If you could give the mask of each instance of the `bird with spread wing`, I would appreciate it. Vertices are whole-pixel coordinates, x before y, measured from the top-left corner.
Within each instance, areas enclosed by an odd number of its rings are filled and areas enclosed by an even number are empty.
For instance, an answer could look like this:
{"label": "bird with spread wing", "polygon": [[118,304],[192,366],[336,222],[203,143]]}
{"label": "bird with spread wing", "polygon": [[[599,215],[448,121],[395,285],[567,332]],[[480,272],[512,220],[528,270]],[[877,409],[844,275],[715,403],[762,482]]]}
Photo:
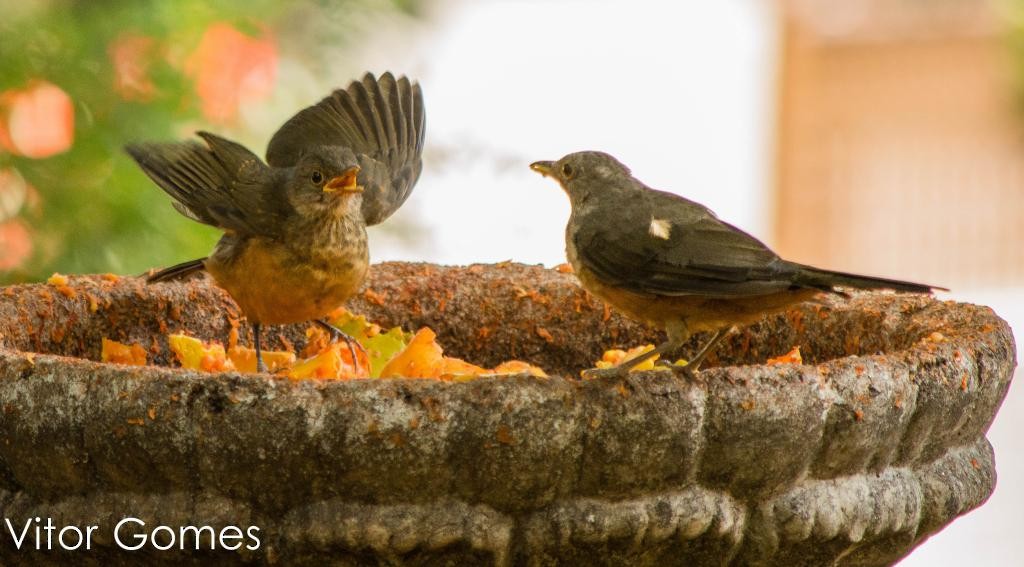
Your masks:
{"label": "bird with spread wing", "polygon": [[271,137],[265,162],[243,146],[205,131],[197,134],[203,141],[128,144],[126,151],[161,189],[171,196],[175,209],[193,220],[223,229],[224,233],[208,257],[185,262],[153,273],[148,282],[162,282],[205,270],[231,295],[253,327],[258,370],[265,371],[260,344],[261,326],[314,321],[331,332],[334,339],[346,339],[355,362],[355,342],[322,319],[360,289],[369,265],[366,226],[381,223],[406,201],[421,173],[425,125],[423,97],[418,83],[386,73],[377,78],[370,73],[293,116]]}

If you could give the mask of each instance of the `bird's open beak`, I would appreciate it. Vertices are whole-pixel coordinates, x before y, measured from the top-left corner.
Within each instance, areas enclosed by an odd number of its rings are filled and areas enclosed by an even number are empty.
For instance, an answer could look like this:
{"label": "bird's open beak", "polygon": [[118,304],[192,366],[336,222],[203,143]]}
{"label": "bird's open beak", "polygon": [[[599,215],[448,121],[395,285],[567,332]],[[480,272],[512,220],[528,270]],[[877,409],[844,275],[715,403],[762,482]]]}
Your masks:
{"label": "bird's open beak", "polygon": [[324,185],[323,190],[325,192],[357,193],[361,192],[365,189],[357,183],[357,177],[360,170],[360,166],[354,166],[347,169],[342,174],[331,179]]}
{"label": "bird's open beak", "polygon": [[550,161],[538,161],[530,164],[530,168],[546,177],[553,175],[554,162]]}

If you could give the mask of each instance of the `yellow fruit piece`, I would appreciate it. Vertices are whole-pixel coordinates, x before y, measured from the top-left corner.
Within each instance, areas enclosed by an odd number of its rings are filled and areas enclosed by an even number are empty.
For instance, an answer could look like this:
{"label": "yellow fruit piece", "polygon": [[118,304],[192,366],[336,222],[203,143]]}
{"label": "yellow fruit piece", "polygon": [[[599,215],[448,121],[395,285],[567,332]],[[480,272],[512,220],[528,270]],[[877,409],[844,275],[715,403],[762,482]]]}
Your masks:
{"label": "yellow fruit piece", "polygon": [[505,374],[514,374],[527,373],[534,377],[547,378],[548,376],[544,370],[539,367],[520,360],[511,360],[502,363],[495,367],[491,373],[500,375]]}
{"label": "yellow fruit piece", "polygon": [[75,289],[68,285],[69,281],[68,277],[62,274],[54,272],[46,281],[46,283],[55,287],[57,291],[66,297],[73,299],[77,297],[77,292]]}
{"label": "yellow fruit piece", "polygon": [[797,364],[803,364],[802,357],[799,346],[794,346],[790,351],[783,355],[771,358],[766,361],[766,365]]}
{"label": "yellow fruit piece", "polygon": [[440,377],[445,364],[442,349],[435,341],[436,335],[431,329],[424,327],[417,332],[407,346],[390,360],[383,368],[380,375],[381,378],[398,377],[421,378]]}
{"label": "yellow fruit piece", "polygon": [[385,332],[376,324],[368,322],[363,315],[354,315],[343,308],[339,308],[328,315],[329,322],[343,332],[354,338],[362,345],[369,355],[370,377],[380,377],[382,371],[387,362],[406,347],[409,337],[399,327],[395,327]]}
{"label": "yellow fruit piece", "polygon": [[380,332],[378,327],[374,325],[377,329],[377,333],[364,339],[360,337],[359,341],[370,355],[371,376],[379,377],[386,363],[405,348],[408,340],[407,336],[400,327],[395,327],[386,332]]}
{"label": "yellow fruit piece", "polygon": [[414,378],[435,378],[459,382],[471,380],[483,375],[529,373],[534,376],[543,377],[547,376],[542,369],[521,361],[508,361],[492,369],[487,369],[458,358],[444,356],[442,347],[436,342],[436,334],[429,328],[424,327],[416,333],[406,347],[386,364],[380,374],[381,378],[399,377]]}
{"label": "yellow fruit piece", "polygon": [[216,372],[233,370],[234,366],[228,358],[222,345],[218,343],[205,344],[198,339],[181,334],[170,334],[168,338],[169,347],[175,354],[179,362],[183,368],[208,372]]}
{"label": "yellow fruit piece", "polygon": [[[255,350],[249,347],[235,346],[228,349],[227,354],[235,369],[241,372],[256,372],[257,365],[256,361]],[[267,366],[269,371],[272,372],[289,367],[296,361],[296,357],[294,353],[285,351],[268,351],[264,350],[261,354],[264,362]]]}
{"label": "yellow fruit piece", "polygon": [[357,349],[357,356],[360,356],[359,373],[356,372],[348,346],[342,341],[329,346],[318,354],[294,365],[286,372],[291,379],[309,379],[314,378],[340,380],[369,377],[369,367],[368,362]]}
{"label": "yellow fruit piece", "polygon": [[[629,359],[655,349],[654,345],[643,345],[624,351],[620,349],[611,349],[604,352],[601,359],[595,363],[595,367],[601,369],[614,367]],[[660,355],[655,355],[629,370],[635,372],[653,370]]]}
{"label": "yellow fruit piece", "polygon": [[104,338],[102,338],[101,361],[121,364],[142,366],[146,364],[147,355],[145,350],[138,344],[127,345]]}
{"label": "yellow fruit piece", "polygon": [[491,374],[491,371],[458,358],[450,357],[443,357],[439,373],[435,375],[443,379],[468,379],[482,375]]}

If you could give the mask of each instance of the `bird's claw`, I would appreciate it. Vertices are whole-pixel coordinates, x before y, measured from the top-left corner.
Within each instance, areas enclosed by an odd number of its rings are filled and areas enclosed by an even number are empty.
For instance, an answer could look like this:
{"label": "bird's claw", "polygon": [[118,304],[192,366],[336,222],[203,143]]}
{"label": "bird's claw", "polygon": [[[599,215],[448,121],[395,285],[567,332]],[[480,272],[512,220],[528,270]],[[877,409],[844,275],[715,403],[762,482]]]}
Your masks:
{"label": "bird's claw", "polygon": [[356,349],[362,352],[364,356],[368,358],[368,354],[362,345],[351,336],[342,332],[340,337],[335,337],[332,339],[336,342],[339,338],[345,341],[349,350],[355,370],[358,372],[360,364],[359,363],[359,358],[357,355]]}
{"label": "bird's claw", "polygon": [[675,363],[664,360],[659,360],[655,362],[655,366],[661,369],[669,370],[690,380],[697,380],[697,374],[699,371],[699,365],[695,365],[685,362],[681,363],[677,362]]}
{"label": "bird's claw", "polygon": [[581,377],[585,379],[593,379],[604,378],[608,379],[613,378],[624,378],[629,371],[619,366],[612,366],[614,367],[602,368],[592,368],[581,371]]}
{"label": "bird's claw", "polygon": [[699,368],[687,363],[674,363],[664,360],[660,360],[655,363],[656,368],[664,370],[668,370],[678,375],[681,375],[690,380],[696,380]]}
{"label": "bird's claw", "polygon": [[327,322],[318,320],[317,323],[319,324],[330,333],[332,343],[340,340],[344,340],[348,347],[352,359],[353,365],[358,373],[359,368],[359,359],[357,355],[356,349],[362,352],[364,356],[368,358],[368,354],[363,346],[354,338]]}
{"label": "bird's claw", "polygon": [[699,367],[691,364],[671,364],[667,366],[675,373],[684,377],[689,380],[694,381],[698,380]]}

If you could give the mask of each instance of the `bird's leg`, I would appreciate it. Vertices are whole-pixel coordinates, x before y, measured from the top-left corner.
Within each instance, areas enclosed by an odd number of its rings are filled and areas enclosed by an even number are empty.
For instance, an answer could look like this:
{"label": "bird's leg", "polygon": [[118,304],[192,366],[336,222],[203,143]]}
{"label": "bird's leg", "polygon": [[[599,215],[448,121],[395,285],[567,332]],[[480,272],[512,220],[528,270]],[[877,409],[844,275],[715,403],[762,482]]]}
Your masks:
{"label": "bird's leg", "polygon": [[718,330],[708,342],[704,345],[687,365],[689,367],[693,367],[694,371],[698,370],[700,365],[703,361],[721,341],[728,337],[735,329],[735,327],[729,327],[727,328]]}
{"label": "bird's leg", "polygon": [[257,372],[267,372],[268,370],[262,358],[261,345],[261,324],[257,322],[252,323],[254,336],[254,344],[257,366]]}
{"label": "bird's leg", "polygon": [[712,337],[697,353],[697,354],[684,365],[672,365],[672,367],[678,369],[691,379],[696,379],[696,373],[699,369],[702,362],[719,343],[730,335],[735,330],[734,326],[717,330]]}
{"label": "bird's leg", "polygon": [[590,379],[597,378],[624,377],[631,369],[656,355],[660,355],[665,351],[670,349],[673,346],[667,341],[654,349],[637,355],[618,364],[618,365],[608,368],[594,368],[583,370],[583,377]]}
{"label": "bird's leg", "polygon": [[676,324],[667,325],[668,339],[652,350],[644,352],[624,361],[613,367],[604,369],[598,368],[583,370],[583,376],[587,378],[610,377],[624,377],[632,368],[657,355],[659,356],[677,349],[685,342],[689,335],[685,321],[680,321]]}
{"label": "bird's leg", "polygon": [[359,368],[359,363],[356,351],[356,347],[368,357],[367,353],[361,344],[352,337],[329,323],[325,320],[314,320],[315,323],[328,332],[331,336],[331,341],[335,342],[343,339],[346,343],[350,352],[355,370],[358,374]]}

